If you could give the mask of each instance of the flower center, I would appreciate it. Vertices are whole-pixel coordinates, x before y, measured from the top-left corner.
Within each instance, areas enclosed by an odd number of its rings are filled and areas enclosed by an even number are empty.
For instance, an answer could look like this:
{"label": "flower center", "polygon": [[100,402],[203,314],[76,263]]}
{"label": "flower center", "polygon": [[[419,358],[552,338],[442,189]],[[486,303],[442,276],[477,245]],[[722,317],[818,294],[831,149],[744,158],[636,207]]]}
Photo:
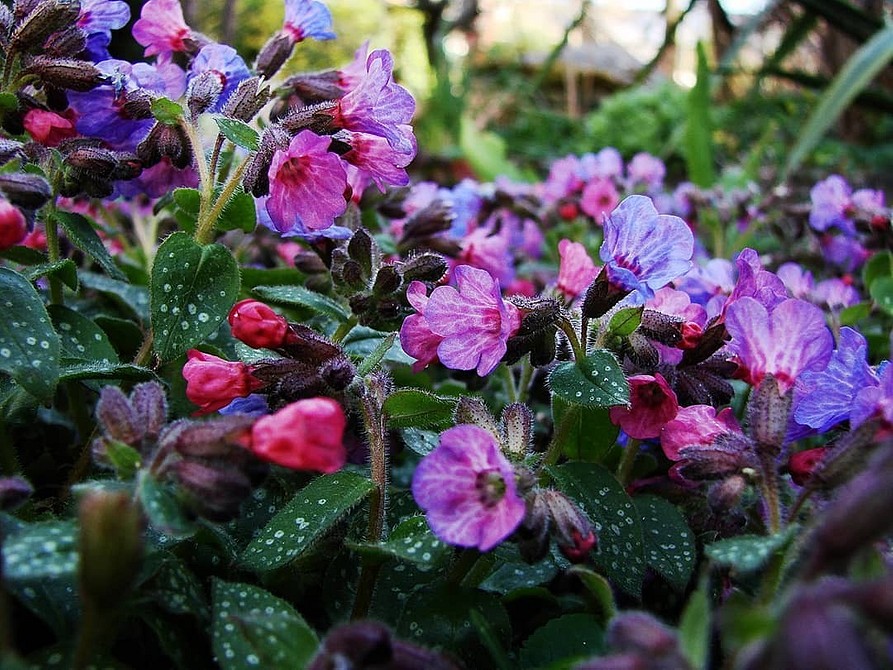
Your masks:
{"label": "flower center", "polygon": [[506,484],[500,473],[494,470],[488,470],[477,473],[475,486],[481,503],[487,507],[493,507],[504,497],[506,490]]}

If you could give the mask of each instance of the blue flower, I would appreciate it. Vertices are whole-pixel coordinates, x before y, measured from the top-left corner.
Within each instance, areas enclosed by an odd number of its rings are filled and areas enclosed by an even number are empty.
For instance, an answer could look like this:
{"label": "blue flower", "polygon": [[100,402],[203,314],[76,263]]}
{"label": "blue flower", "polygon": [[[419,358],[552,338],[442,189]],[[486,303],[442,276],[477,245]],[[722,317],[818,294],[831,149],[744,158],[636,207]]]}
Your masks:
{"label": "blue flower", "polygon": [[216,43],[205,46],[201,49],[191,65],[187,81],[191,81],[198,74],[209,71],[217,74],[221,81],[222,91],[217,101],[208,111],[219,112],[229,97],[242,81],[251,75],[244,61],[232,47]]}
{"label": "blue flower", "polygon": [[329,10],[324,3],[317,0],[286,0],[285,7],[285,17],[283,30],[297,43],[309,37],[318,40],[330,40],[336,37],[332,29],[332,18]]}

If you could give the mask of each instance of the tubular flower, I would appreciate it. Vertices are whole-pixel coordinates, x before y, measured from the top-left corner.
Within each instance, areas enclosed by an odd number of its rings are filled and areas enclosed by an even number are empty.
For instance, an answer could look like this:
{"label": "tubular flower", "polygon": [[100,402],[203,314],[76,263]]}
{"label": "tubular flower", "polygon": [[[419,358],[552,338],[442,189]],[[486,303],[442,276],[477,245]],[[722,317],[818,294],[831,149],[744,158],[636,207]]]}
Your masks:
{"label": "tubular flower", "polygon": [[428,523],[435,535],[445,543],[488,551],[507,538],[518,526],[524,517],[526,506],[516,489],[514,470],[501,451],[494,435],[476,425],[462,424],[441,433],[439,445],[419,463],[413,477],[412,490],[415,500],[426,513]]}
{"label": "tubular flower", "polygon": [[610,422],[621,427],[628,436],[638,439],[653,438],[659,436],[664,425],[675,417],[679,409],[678,401],[675,393],[660,373],[653,375],[636,375],[629,378],[630,394],[630,407],[616,406],[609,409]]}
{"label": "tubular flower", "polygon": [[332,17],[330,11],[324,3],[317,0],[285,0],[285,16],[283,30],[295,43],[308,38],[319,40],[330,40],[336,37],[332,29]]}
{"label": "tubular flower", "polygon": [[242,81],[248,78],[250,74],[247,66],[239,54],[230,46],[219,44],[209,44],[201,49],[193,61],[187,79],[188,83],[202,73],[211,72],[220,82],[220,93],[215,103],[207,111],[216,112],[221,110],[231,95]]}
{"label": "tubular flower", "polygon": [[233,399],[247,396],[253,391],[261,387],[263,383],[252,376],[249,368],[245,363],[227,361],[218,357],[192,349],[187,352],[187,361],[183,368],[183,376],[187,382],[186,395],[191,402],[199,406],[198,414],[205,414],[216,411],[228,405]]}
{"label": "tubular flower", "polygon": [[556,289],[565,296],[568,300],[572,300],[584,292],[598,274],[598,270],[582,244],[563,239],[558,244],[560,260],[557,284]]}
{"label": "tubular flower", "polygon": [[145,47],[144,56],[149,56],[174,52],[189,51],[185,41],[192,36],[192,30],[187,26],[179,0],[149,0],[141,9],[141,18],[135,22],[132,31],[134,39],[140,44]]}

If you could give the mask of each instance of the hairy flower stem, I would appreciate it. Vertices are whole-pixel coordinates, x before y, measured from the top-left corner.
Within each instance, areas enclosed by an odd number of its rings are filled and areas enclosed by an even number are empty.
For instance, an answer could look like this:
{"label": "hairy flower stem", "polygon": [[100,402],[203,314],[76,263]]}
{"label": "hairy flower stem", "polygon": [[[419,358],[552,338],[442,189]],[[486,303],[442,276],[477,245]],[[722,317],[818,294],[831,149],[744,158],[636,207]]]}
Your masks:
{"label": "hairy flower stem", "polygon": [[[48,260],[50,264],[57,263],[60,259],[60,247],[58,231],[58,226],[51,204],[47,209],[43,218],[47,242]],[[50,303],[56,305],[60,305],[64,304],[63,288],[59,278],[51,274],[48,276],[50,295]]]}
{"label": "hairy flower stem", "polygon": [[524,403],[527,401],[533,375],[535,371],[534,367],[530,362],[529,357],[526,357],[522,362],[522,369],[521,376],[518,387],[518,401]]}
{"label": "hairy flower stem", "polygon": [[212,152],[210,162],[210,172],[212,175],[216,175],[221,151],[225,140],[224,136],[222,134],[218,134],[213,151]]}
{"label": "hairy flower stem", "polygon": [[553,437],[548,447],[540,467],[540,471],[547,466],[556,464],[562,453],[562,449],[568,432],[573,424],[577,421],[581,410],[579,406],[571,405],[567,409],[564,415],[558,425],[554,427]]}
{"label": "hairy flower stem", "polygon": [[560,318],[557,322],[562,331],[564,332],[573,351],[575,360],[580,361],[586,357],[586,352],[581,343],[573,327],[573,325],[567,318]]}
{"label": "hairy flower stem", "polygon": [[214,186],[214,179],[209,167],[199,133],[195,125],[185,119],[181,119],[180,124],[191,145],[199,176],[200,201],[197,227],[195,237],[198,242],[200,226],[205,217],[205,213],[213,196]]}
{"label": "hairy flower stem", "polygon": [[207,244],[211,242],[213,232],[221,213],[228,203],[241,181],[242,176],[247,166],[247,159],[237,167],[227,181],[220,194],[207,214],[203,218],[200,208],[199,220],[196,228],[195,241],[200,244]]}
{"label": "hairy flower stem", "polygon": [[622,485],[626,486],[631,480],[635,461],[639,451],[640,441],[634,438],[629,438],[623,452],[617,471],[617,478]]}
{"label": "hairy flower stem", "polygon": [[766,507],[766,512],[768,527],[768,531],[772,534],[779,532],[781,525],[781,504],[778,487],[778,479],[775,468],[774,458],[770,455],[762,455],[761,460],[760,487],[763,500]]}

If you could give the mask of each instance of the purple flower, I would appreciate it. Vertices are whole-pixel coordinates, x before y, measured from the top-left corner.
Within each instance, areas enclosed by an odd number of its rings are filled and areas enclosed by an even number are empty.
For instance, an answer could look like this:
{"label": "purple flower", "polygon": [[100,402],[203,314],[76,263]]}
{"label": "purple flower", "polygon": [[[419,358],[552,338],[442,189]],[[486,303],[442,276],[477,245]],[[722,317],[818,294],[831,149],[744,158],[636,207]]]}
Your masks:
{"label": "purple flower", "polygon": [[604,217],[614,210],[619,202],[619,196],[613,181],[607,178],[597,177],[587,183],[582,192],[580,200],[580,209],[595,220],[596,224],[601,224]]}
{"label": "purple flower", "polygon": [[851,236],[855,235],[855,226],[850,216],[851,202],[851,188],[843,178],[837,175],[832,175],[814,185],[810,192],[812,205],[809,217],[810,226],[819,231],[824,231],[835,226]]}
{"label": "purple flower", "polygon": [[773,273],[763,268],[757,252],[749,248],[745,248],[738,256],[735,263],[738,273],[735,287],[722,308],[724,312],[733,304],[742,297],[752,297],[769,310],[788,298],[787,290],[783,282]]}
{"label": "purple flower", "polygon": [[873,417],[879,417],[884,423],[887,431],[893,430],[893,365],[888,362],[882,364],[879,374],[879,384],[861,389],[857,394],[850,415],[850,423],[852,429],[856,427]]}
{"label": "purple flower", "polygon": [[820,240],[823,256],[826,261],[835,265],[845,272],[853,272],[860,268],[870,256],[871,252],[866,249],[858,239],[839,235],[824,235]]}
{"label": "purple flower", "polygon": [[666,171],[665,165],[659,158],[644,152],[640,152],[633,157],[627,166],[627,186],[630,190],[639,185],[644,185],[648,191],[657,190],[661,188]]}
{"label": "purple flower", "polygon": [[[277,232],[282,238],[296,238],[310,242],[318,241],[323,239],[338,240],[347,240],[352,236],[354,231],[346,227],[334,225],[320,230],[310,230],[305,227],[302,221],[296,220],[292,228],[285,231],[279,231],[267,209],[268,196],[255,198],[256,215],[258,224]],[[293,261],[293,255],[288,258]]]}
{"label": "purple flower", "polygon": [[229,97],[242,81],[251,75],[244,61],[232,47],[216,43],[204,46],[192,62],[187,79],[187,83],[202,72],[213,72],[219,79],[222,87],[220,95],[216,102],[208,111],[213,112],[219,112]]}
{"label": "purple flower", "polygon": [[603,149],[596,154],[588,153],[583,155],[580,159],[580,163],[579,168],[580,176],[585,182],[595,178],[608,179],[616,181],[620,179],[623,171],[623,162],[620,152],[610,146]]}
{"label": "purple flower", "polygon": [[224,407],[218,410],[221,415],[239,414],[248,415],[258,417],[270,414],[270,408],[268,404],[266,396],[260,394],[252,393],[245,397],[236,398]]}
{"label": "purple flower", "polygon": [[482,227],[475,229],[460,240],[461,251],[455,262],[456,265],[466,265],[485,270],[503,284],[507,285],[513,281],[515,273],[510,246],[510,241],[505,228],[496,228],[495,222],[490,222]]}
{"label": "purple flower", "polygon": [[275,229],[281,233],[287,233],[299,229],[313,232],[332,227],[335,218],[344,212],[346,205],[344,194],[347,183],[345,172],[340,159],[337,155],[328,151],[332,138],[319,136],[308,130],[303,130],[291,140],[288,149],[276,151],[268,171],[270,194],[266,204],[266,208]]}
{"label": "purple flower", "polygon": [[483,200],[480,193],[478,183],[471,179],[467,178],[461,181],[450,190],[442,189],[441,194],[447,198],[452,205],[454,215],[449,233],[456,238],[464,236],[472,229],[483,206]]}
{"label": "purple flower", "polygon": [[794,299],[784,300],[769,310],[759,301],[750,297],[743,297],[733,302],[726,313],[725,324],[732,339],[728,346],[739,364],[739,374],[753,386],[759,385],[766,375],[773,375],[782,394],[787,392],[804,371],[823,369],[830,358],[834,340],[826,325],[822,311],[817,307],[805,301]]}
{"label": "purple flower", "polygon": [[502,299],[498,282],[486,271],[463,265],[455,268],[453,273],[458,289],[451,286],[442,286],[434,289],[423,308],[424,322],[414,320],[412,328],[401,329],[401,340],[407,353],[427,351],[429,333],[442,338],[437,347],[437,356],[447,368],[462,370],[476,369],[479,376],[485,376],[494,370],[507,350],[506,342],[520,327],[520,315],[516,307]]}
{"label": "purple flower", "polygon": [[163,157],[160,162],[142,171],[138,177],[132,180],[116,182],[116,194],[126,197],[136,197],[140,195],[145,195],[151,198],[159,198],[179,187],[193,188],[198,186],[198,174],[195,168],[191,165],[181,169],[174,166],[168,157]]}
{"label": "purple flower", "polygon": [[81,0],[81,11],[76,25],[87,34],[87,49],[92,59],[96,62],[110,58],[108,47],[111,37],[111,31],[124,27],[130,19],[130,9],[126,2],[119,0]]}
{"label": "purple flower", "polygon": [[781,280],[792,297],[799,299],[807,299],[814,289],[814,285],[812,273],[806,270],[799,264],[792,262],[788,262],[781,265],[776,272],[777,277]]}
{"label": "purple flower", "polygon": [[406,295],[407,300],[417,313],[409,316],[404,321],[400,330],[400,341],[405,353],[418,360],[412,365],[413,372],[419,372],[438,358],[437,350],[444,337],[432,332],[425,316],[428,297],[425,285],[419,281],[412,281],[407,289]]}
{"label": "purple flower", "polygon": [[851,283],[839,278],[832,278],[819,282],[816,286],[811,297],[813,302],[826,305],[833,311],[838,311],[856,304],[861,300],[858,290]]}
{"label": "purple flower", "polygon": [[371,179],[383,193],[388,186],[405,186],[409,184],[409,177],[405,169],[415,156],[416,148],[415,139],[411,132],[407,135],[411,141],[412,151],[408,152],[396,151],[384,137],[365,133],[343,130],[336,133],[335,138],[350,146],[350,150],[342,155],[342,159],[357,168],[362,175]]}
{"label": "purple flower", "polygon": [[609,281],[613,284],[635,292],[633,300],[640,303],[654,296],[654,291],[687,272],[692,266],[691,260],[694,244],[692,232],[683,220],[675,216],[658,214],[650,198],[639,195],[628,196],[604,221],[604,238],[599,254],[606,267]]}
{"label": "purple flower", "polygon": [[182,9],[179,0],[149,0],[141,9],[141,18],[135,22],[132,31],[133,38],[145,48],[144,55],[149,56],[174,52],[183,52],[189,50],[185,42],[193,34],[185,22]]}
{"label": "purple flower", "polygon": [[797,424],[815,429],[820,433],[824,433],[848,418],[858,393],[865,388],[878,386],[878,381],[866,360],[867,344],[863,335],[845,326],[840,333],[840,340],[827,365],[822,371],[804,371],[797,381],[794,392],[793,417]]}
{"label": "purple flower", "polygon": [[556,289],[568,300],[572,300],[585,291],[597,276],[598,270],[583,245],[568,239],[559,240],[558,249],[560,260]]}
{"label": "purple flower", "polygon": [[337,107],[333,112],[335,125],[340,128],[384,137],[396,151],[406,154],[414,153],[415,147],[410,124],[415,108],[415,101],[410,93],[392,80],[393,58],[387,50],[375,50],[366,59],[366,73],[355,88],[339,99]]}
{"label": "purple flower", "polygon": [[336,35],[332,30],[332,15],[324,3],[317,0],[285,0],[285,15],[283,31],[296,42],[300,42],[307,38],[311,38],[322,41],[334,39]]}
{"label": "purple flower", "polygon": [[569,155],[552,162],[548,176],[542,186],[542,198],[547,203],[554,203],[575,193],[583,186],[584,181],[580,175],[580,161],[575,155]]}
{"label": "purple flower", "polygon": [[465,547],[474,547],[487,552],[511,535],[524,518],[526,509],[524,501],[517,493],[513,467],[501,452],[494,435],[476,425],[464,424],[449,429],[441,434],[439,445],[419,463],[413,476],[412,491],[417,504],[425,511],[428,523],[435,535],[445,543]]}

